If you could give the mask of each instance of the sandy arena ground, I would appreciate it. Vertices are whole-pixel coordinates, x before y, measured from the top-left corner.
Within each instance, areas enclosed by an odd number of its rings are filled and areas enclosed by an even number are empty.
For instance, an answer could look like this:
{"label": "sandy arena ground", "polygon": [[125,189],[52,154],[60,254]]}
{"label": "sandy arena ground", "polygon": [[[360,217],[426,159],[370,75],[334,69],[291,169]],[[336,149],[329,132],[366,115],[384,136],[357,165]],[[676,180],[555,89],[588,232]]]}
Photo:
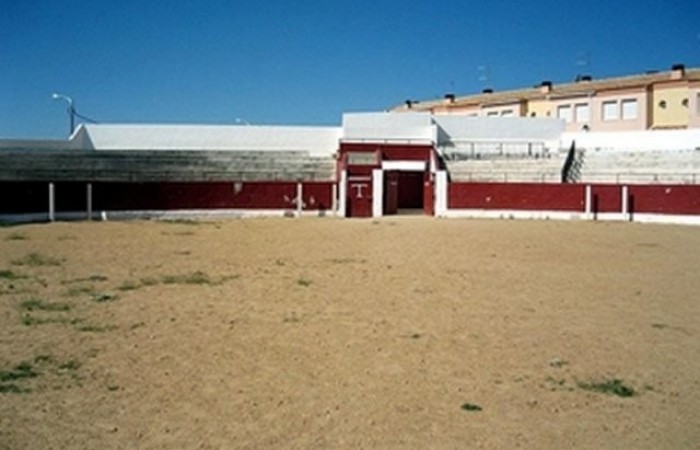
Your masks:
{"label": "sandy arena ground", "polygon": [[[271,219],[194,223],[180,222],[61,223],[0,228],[0,391],[0,449],[460,449],[477,448],[500,449],[677,449],[700,448],[700,228],[690,227],[588,222],[442,220],[410,217],[379,220]],[[636,395],[624,397],[592,389],[607,382],[608,389]]]}

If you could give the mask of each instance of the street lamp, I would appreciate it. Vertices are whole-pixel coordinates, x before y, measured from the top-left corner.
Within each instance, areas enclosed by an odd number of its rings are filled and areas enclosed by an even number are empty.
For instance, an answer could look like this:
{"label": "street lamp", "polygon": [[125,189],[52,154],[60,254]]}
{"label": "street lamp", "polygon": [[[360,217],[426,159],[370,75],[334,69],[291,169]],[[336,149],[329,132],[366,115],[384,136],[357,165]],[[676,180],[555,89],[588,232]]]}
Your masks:
{"label": "street lamp", "polygon": [[68,102],[67,112],[69,116],[70,120],[70,126],[69,135],[72,135],[75,127],[75,118],[76,112],[73,99],[63,94],[57,93],[53,93],[51,97],[55,100],[64,100]]}
{"label": "street lamp", "polygon": [[252,125],[246,120],[241,118],[236,118],[235,120],[236,124],[241,125],[239,124],[243,124],[247,126],[248,126]]}

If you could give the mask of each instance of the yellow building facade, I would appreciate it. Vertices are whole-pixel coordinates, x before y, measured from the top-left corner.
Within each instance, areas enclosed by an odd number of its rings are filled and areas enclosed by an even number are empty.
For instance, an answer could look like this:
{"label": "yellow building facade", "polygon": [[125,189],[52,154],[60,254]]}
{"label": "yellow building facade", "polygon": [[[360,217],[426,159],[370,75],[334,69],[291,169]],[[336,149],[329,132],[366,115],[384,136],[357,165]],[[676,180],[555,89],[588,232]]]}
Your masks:
{"label": "yellow building facade", "polygon": [[406,101],[403,105],[390,109],[394,112],[426,111],[435,114],[464,114],[470,116],[495,117],[556,117],[565,121],[567,131],[593,130],[598,131],[617,131],[634,130],[700,128],[700,68],[687,69],[682,65],[674,65],[670,71],[658,72],[597,80],[585,76],[572,83],[556,84],[545,82],[531,88],[498,92],[486,90],[478,94],[464,96],[446,95],[443,99],[423,101]]}

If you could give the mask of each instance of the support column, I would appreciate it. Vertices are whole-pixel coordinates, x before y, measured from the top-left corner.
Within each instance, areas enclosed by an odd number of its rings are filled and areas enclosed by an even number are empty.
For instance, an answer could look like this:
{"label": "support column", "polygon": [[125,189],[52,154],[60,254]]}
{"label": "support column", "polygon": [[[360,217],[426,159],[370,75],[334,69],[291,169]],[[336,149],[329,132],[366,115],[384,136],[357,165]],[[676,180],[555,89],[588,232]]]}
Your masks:
{"label": "support column", "polygon": [[585,188],[585,218],[590,220],[592,217],[592,189],[591,185],[586,185]]}
{"label": "support column", "polygon": [[339,194],[337,215],[343,217],[347,217],[347,170],[342,170],[340,175],[340,179],[338,187]]}
{"label": "support column", "polygon": [[49,203],[48,216],[48,220],[51,222],[55,221],[55,187],[53,182],[50,182],[48,186]]}
{"label": "support column", "polygon": [[87,215],[87,219],[88,221],[92,220],[93,207],[92,200],[92,183],[87,183],[86,188],[86,199]]}
{"label": "support column", "polygon": [[383,215],[383,170],[381,169],[373,169],[372,174],[372,183],[373,187],[372,198],[372,217],[382,217]]}
{"label": "support column", "polygon": [[301,217],[303,209],[303,185],[301,182],[297,182],[296,191],[296,215],[297,217]]}
{"label": "support column", "polygon": [[623,220],[630,221],[629,206],[629,187],[625,185],[621,189],[621,212],[623,216]]}
{"label": "support column", "polygon": [[448,198],[447,171],[437,171],[435,174],[435,217],[443,217],[446,215],[448,207]]}

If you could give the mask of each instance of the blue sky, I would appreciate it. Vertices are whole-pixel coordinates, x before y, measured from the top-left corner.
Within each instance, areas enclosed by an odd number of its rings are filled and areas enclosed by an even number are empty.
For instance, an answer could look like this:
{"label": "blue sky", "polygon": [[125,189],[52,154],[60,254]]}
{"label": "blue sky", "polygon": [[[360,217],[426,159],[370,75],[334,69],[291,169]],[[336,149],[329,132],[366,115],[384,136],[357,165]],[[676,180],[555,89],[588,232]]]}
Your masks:
{"label": "blue sky", "polygon": [[583,71],[597,78],[630,74],[655,69],[668,70],[673,63],[684,63],[689,67],[700,67],[700,4],[697,0],[661,1],[471,1],[407,1],[357,0],[346,2],[305,0],[249,2],[230,1],[90,0],[0,0],[0,137],[64,138],[69,127],[64,102],[50,99],[53,92],[65,93],[75,100],[78,112],[105,123],[184,123],[235,124],[237,117],[253,124],[340,124],[342,112],[382,110],[408,99],[440,98],[446,93],[469,94],[488,86],[500,90],[532,86],[543,80],[566,83]]}

